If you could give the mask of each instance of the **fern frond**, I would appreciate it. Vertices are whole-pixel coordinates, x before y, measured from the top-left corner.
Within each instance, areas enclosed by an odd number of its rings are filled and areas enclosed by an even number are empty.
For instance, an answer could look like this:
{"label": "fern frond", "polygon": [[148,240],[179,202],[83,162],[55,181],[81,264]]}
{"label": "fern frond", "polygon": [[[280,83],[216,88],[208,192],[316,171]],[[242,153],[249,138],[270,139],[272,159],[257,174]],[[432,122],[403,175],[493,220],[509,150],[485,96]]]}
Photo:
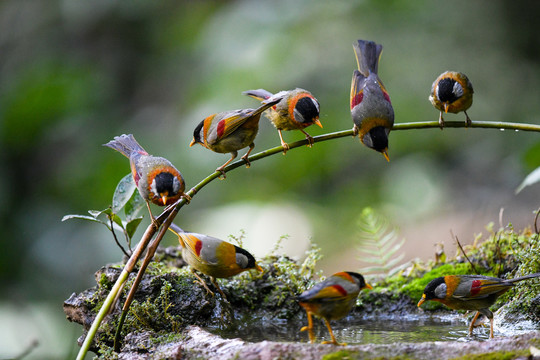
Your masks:
{"label": "fern frond", "polygon": [[399,252],[406,240],[398,238],[398,231],[395,227],[391,227],[389,220],[375,211],[371,207],[364,208],[358,220],[358,229],[357,238],[359,243],[358,248],[360,253],[359,259],[373,265],[359,269],[363,273],[381,274],[388,275],[394,267],[395,267],[404,259],[404,254]]}

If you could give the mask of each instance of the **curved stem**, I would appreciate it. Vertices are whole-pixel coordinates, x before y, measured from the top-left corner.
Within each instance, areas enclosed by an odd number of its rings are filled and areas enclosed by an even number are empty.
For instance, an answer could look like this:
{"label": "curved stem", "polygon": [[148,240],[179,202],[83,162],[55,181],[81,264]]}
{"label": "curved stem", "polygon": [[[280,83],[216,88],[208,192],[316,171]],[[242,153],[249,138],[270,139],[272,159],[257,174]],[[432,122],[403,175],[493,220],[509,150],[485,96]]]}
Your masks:
{"label": "curved stem", "polygon": [[[154,225],[151,223],[144,235],[106,299],[95,319],[78,354],[77,359],[83,359],[87,352],[101,322],[109,310],[128,277],[142,253],[147,247],[156,230]],[[141,278],[147,264],[151,259],[163,235],[179,210],[188,202],[182,197],[174,206],[174,211],[170,208],[166,208],[162,214],[156,219],[160,225],[165,220],[158,236],[154,239],[145,259],[145,263],[139,272]],[[487,128],[503,130],[527,131],[540,132],[540,125],[517,123],[481,121],[473,121],[469,128]],[[434,128],[432,129],[440,129],[438,121],[401,123],[393,125],[392,131]],[[320,135],[313,137],[313,142],[320,142],[354,135],[352,129]],[[216,171],[205,178],[186,193],[192,198],[204,187],[217,178],[221,176],[221,172]],[[253,162],[281,152],[284,150],[281,145],[260,152],[250,156],[248,160]],[[445,121],[445,128],[465,128],[465,121]],[[245,160],[237,160],[223,169],[225,173],[233,170],[245,164]],[[289,150],[302,146],[308,145],[308,139],[289,143]],[[123,318],[126,314],[137,286],[133,286],[130,292],[132,297],[124,305]]]}
{"label": "curved stem", "polygon": [[[486,128],[504,130],[527,131],[540,132],[540,125],[520,123],[499,122],[485,121],[474,121],[467,127],[464,121],[445,121],[445,128]],[[427,129],[431,128],[440,130],[439,121],[431,121],[429,122],[415,122],[394,124],[392,131],[423,129]],[[351,127],[351,130],[345,130],[321,135],[312,137],[314,142],[320,142],[354,135]],[[252,155],[248,159],[250,163],[284,151],[281,145],[260,152]],[[192,197],[205,186],[212,181],[220,176],[221,172],[215,172],[200,182],[187,193]],[[230,164],[223,169],[225,173],[235,169],[245,164],[245,160],[239,160]],[[290,149],[308,145],[308,140],[305,139],[294,142],[288,144]],[[179,210],[184,203],[178,204]]]}

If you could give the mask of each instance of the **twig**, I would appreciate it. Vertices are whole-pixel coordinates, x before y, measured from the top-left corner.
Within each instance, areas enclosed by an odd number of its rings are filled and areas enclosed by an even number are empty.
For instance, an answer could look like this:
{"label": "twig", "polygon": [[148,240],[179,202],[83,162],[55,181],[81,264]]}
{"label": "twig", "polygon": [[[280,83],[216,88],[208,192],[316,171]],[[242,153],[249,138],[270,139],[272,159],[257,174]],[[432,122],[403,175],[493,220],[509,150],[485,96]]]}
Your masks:
{"label": "twig", "polygon": [[[103,319],[108,312],[116,296],[123,286],[129,275],[133,270],[143,251],[145,250],[157,229],[151,223],[142,238],[103,304],[86,336],[85,340],[77,356],[77,360],[82,360],[86,354],[95,335]],[[531,124],[496,122],[484,122],[474,121],[467,127],[472,128],[490,128],[502,130],[529,131],[540,132],[540,126]],[[438,121],[431,121],[429,122],[419,122],[394,124],[393,131],[434,128],[435,129],[440,129]],[[320,142],[344,137],[353,136],[352,129],[317,136],[313,137],[313,142]],[[205,186],[223,174],[216,171],[205,178],[187,193],[192,197]],[[247,159],[251,162],[256,161],[283,151],[282,146],[277,146],[252,155]],[[464,128],[466,123],[462,121],[445,121],[445,128]],[[245,164],[245,160],[239,160],[230,164],[224,168],[224,172],[228,172]],[[172,209],[168,208],[156,219],[156,224],[160,224],[168,217]],[[307,145],[309,142],[305,139],[288,144],[290,149]],[[186,203],[182,197],[174,207],[176,213]],[[132,287],[131,291],[136,291],[136,287]],[[161,238],[159,241],[155,241],[156,248]]]}
{"label": "twig", "polygon": [[461,244],[459,241],[458,237],[455,235],[454,235],[452,231],[450,231],[452,236],[455,240],[461,251],[471,266],[474,272],[478,275],[479,275],[479,273],[476,268],[472,262],[468,257]]}
{"label": "twig", "polygon": [[[89,330],[76,358],[78,360],[83,360],[89,349],[95,335],[100,325],[104,318],[108,313],[117,295],[121,290],[129,275],[133,270],[138,260],[141,256],[156,231],[156,228],[152,222],[147,228],[135,250],[129,259],[108,295],[104,301]],[[154,223],[161,224],[170,212],[163,212],[160,216],[155,219]]]}
{"label": "twig", "polygon": [[540,207],[536,212],[535,218],[534,221],[534,226],[536,235],[539,235],[539,230],[537,225],[537,221],[540,213]]}
{"label": "twig", "polygon": [[122,315],[115,335],[114,344],[115,351],[119,352],[120,342],[119,338],[121,333],[122,326],[137,289],[143,277],[145,272],[157,249],[159,244],[167,231],[170,225],[178,213],[179,209],[187,202],[182,197],[178,206],[172,207],[170,213],[161,227],[157,236],[151,241],[147,247],[147,252],[140,267],[135,280],[126,299],[122,308]]}
{"label": "twig", "polygon": [[[110,229],[113,235],[113,237],[118,247],[119,247],[126,257],[128,257],[130,256],[119,242],[117,238],[116,234],[114,230],[114,224],[112,216],[108,216],[110,221]],[[130,249],[131,251],[131,248]]]}

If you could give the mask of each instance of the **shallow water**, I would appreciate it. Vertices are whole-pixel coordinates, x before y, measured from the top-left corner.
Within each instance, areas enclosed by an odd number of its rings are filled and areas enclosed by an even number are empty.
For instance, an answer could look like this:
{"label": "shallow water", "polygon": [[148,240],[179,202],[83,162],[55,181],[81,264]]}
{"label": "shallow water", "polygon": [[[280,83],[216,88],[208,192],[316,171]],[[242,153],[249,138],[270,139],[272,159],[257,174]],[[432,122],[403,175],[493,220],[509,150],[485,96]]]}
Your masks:
{"label": "shallow water", "polygon": [[[331,322],[337,341],[346,343],[350,345],[368,344],[389,344],[397,342],[406,342],[413,343],[431,341],[458,341],[487,340],[489,336],[489,326],[474,329],[473,336],[469,337],[467,319],[459,315],[455,316],[435,317],[422,317],[416,316],[396,319],[392,318],[357,319],[350,317],[337,321]],[[308,332],[300,332],[299,329],[306,324],[291,323],[270,320],[260,321],[249,325],[239,320],[234,328],[223,330],[208,328],[209,331],[225,338],[239,338],[251,342],[269,341],[288,342],[308,342]],[[315,335],[318,341],[331,340],[323,320],[314,319]]]}

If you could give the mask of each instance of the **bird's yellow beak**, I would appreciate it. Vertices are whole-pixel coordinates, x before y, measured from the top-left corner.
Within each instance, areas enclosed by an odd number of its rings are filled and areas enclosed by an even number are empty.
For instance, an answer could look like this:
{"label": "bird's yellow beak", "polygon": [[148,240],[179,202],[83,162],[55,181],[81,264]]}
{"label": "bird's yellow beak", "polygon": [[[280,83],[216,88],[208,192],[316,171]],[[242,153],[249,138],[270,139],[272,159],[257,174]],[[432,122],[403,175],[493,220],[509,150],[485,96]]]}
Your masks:
{"label": "bird's yellow beak", "polygon": [[420,300],[417,305],[417,307],[420,307],[426,300],[426,296],[427,295],[423,294],[421,299]]}
{"label": "bird's yellow beak", "polygon": [[370,290],[374,288],[368,283],[366,283],[365,286],[365,288],[370,289]]}
{"label": "bird's yellow beak", "polygon": [[323,127],[319,119],[318,117],[317,119],[313,122],[321,128],[323,128]]}
{"label": "bird's yellow beak", "polygon": [[191,141],[189,146],[191,147],[196,144],[195,138],[193,139],[191,140],[193,141]]}
{"label": "bird's yellow beak", "polygon": [[263,269],[257,264],[255,264],[255,268],[257,271],[262,273],[263,271]]}
{"label": "bird's yellow beak", "polygon": [[383,150],[382,153],[382,154],[388,162],[390,161],[388,153],[387,148]]}
{"label": "bird's yellow beak", "polygon": [[445,113],[449,112],[448,111],[449,104],[447,103],[445,103],[444,106]]}
{"label": "bird's yellow beak", "polygon": [[163,206],[165,206],[167,202],[168,194],[166,195],[162,195],[161,198]]}

